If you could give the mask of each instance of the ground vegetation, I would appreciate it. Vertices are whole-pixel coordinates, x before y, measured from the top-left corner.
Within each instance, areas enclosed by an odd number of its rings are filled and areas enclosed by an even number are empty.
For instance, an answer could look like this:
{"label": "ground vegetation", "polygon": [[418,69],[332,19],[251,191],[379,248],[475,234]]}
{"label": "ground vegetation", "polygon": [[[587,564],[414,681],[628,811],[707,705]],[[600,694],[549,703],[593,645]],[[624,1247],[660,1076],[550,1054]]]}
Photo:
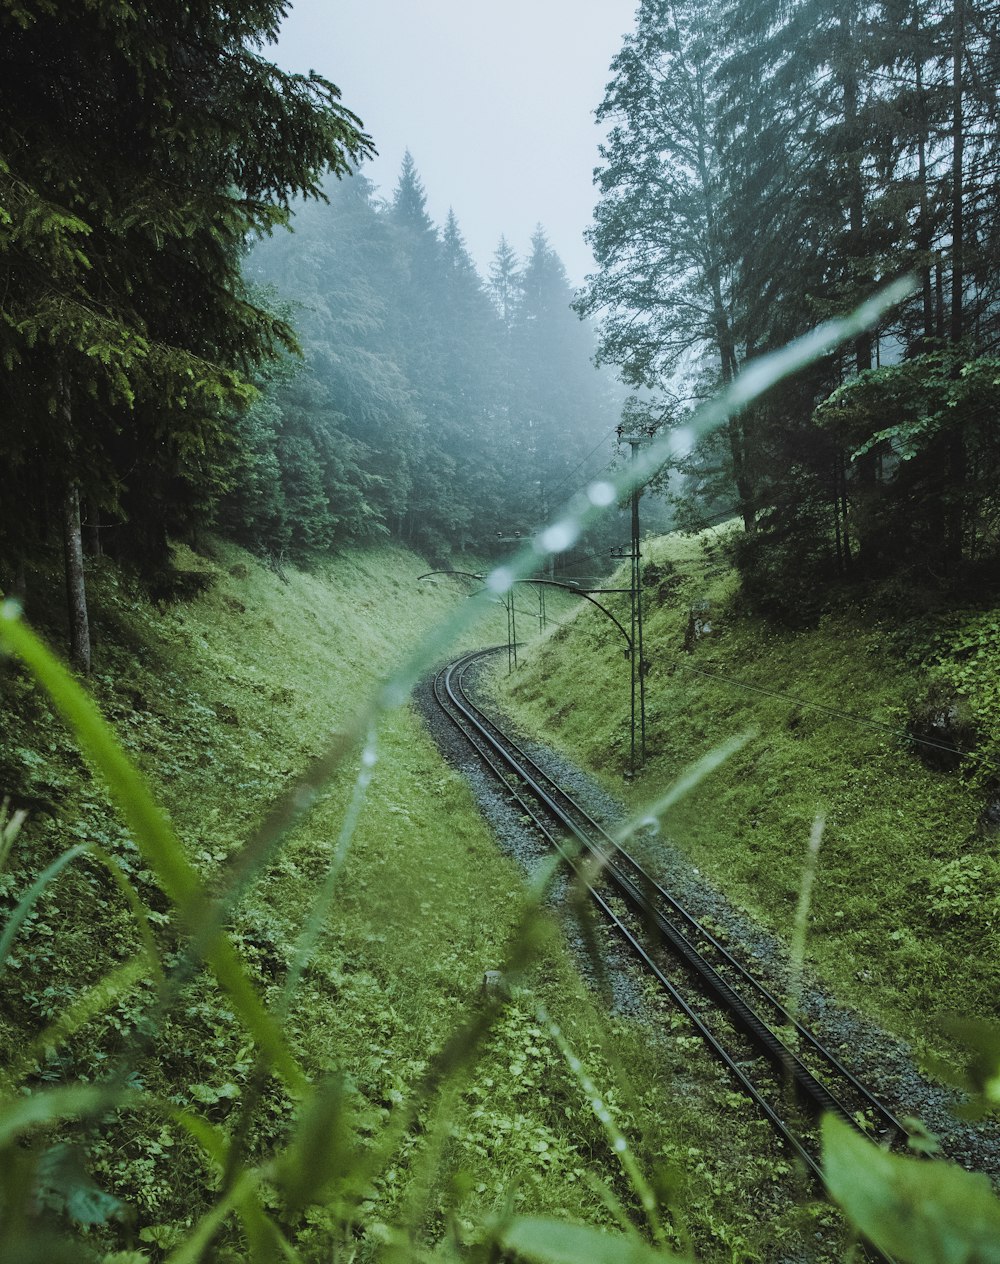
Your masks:
{"label": "ground vegetation", "polygon": [[[666,827],[697,867],[775,933],[789,935],[811,823],[822,812],[826,821],[809,926],[809,957],[836,994],[932,1054],[948,1049],[946,1010],[996,1020],[996,981],[982,949],[995,937],[1000,883],[994,852],[999,733],[992,698],[995,610],[968,608],[902,618],[891,586],[867,606],[829,615],[811,631],[770,625],[746,606],[739,575],[728,561],[726,537],[742,529],[733,521],[695,536],[671,536],[643,541],[648,762],[634,781],[621,781],[630,766],[629,675],[606,619],[585,608],[535,650],[504,691],[521,719],[557,738],[577,759],[606,776],[637,808],[692,760],[734,733],[754,733],[752,740],[679,805]],[[942,1025],[936,1028],[927,1004],[940,1006]]]}
{"label": "ground vegetation", "polygon": [[[387,1163],[362,1181],[360,1171],[308,1212],[286,1188],[278,1220],[307,1260],[349,1250],[358,1258],[415,1257],[444,1240],[471,1249],[494,1212],[560,1213],[582,1222],[612,1224],[615,1216],[591,1190],[612,1151],[577,1081],[535,1011],[543,1003],[628,1119],[629,1079],[621,1079],[601,1007],[583,988],[553,926],[542,930],[543,958],[480,1052],[464,1051],[461,1073],[427,1097],[421,1087],[452,1036],[480,1011],[484,971],[502,967],[526,907],[522,878],[496,851],[459,777],[442,762],[412,713],[402,710],[380,731],[368,798],[338,882],[337,915],[324,928],[282,1020],[284,1036],[306,1073],[318,1083],[342,1076],[344,1100],[337,1141],[371,1155],[388,1142]],[[0,1028],[8,1092],[40,1094],[74,1085],[135,1094],[135,1107],[86,1114],[77,1126],[51,1120],[28,1149],[6,1149],[0,1222],[5,1259],[172,1259],[209,1211],[226,1177],[178,1117],[190,1111],[243,1147],[246,1162],[263,1162],[293,1136],[297,1095],[274,1078],[261,1085],[253,1046],[220,982],[186,962],[181,928],[150,864],[27,673],[8,671],[3,688],[5,813],[27,812],[0,875],[5,926],[40,873],[71,851],[4,948],[5,992]],[[91,595],[101,664],[91,686],[124,749],[149,780],[200,880],[216,893],[231,885],[244,847],[282,787],[299,777],[393,661],[399,642],[418,638],[460,598],[453,587],[416,583],[422,560],[394,546],[373,546],[307,575],[290,567],[286,581],[243,551],[219,542],[210,556],[182,550],[174,564],[203,578],[201,596],[159,608],[107,560],[97,566]],[[230,914],[227,931],[264,1003],[276,1013],[309,908],[331,865],[357,775],[357,754]],[[144,924],[177,994],[167,1013],[157,1005],[156,978],[100,983],[142,954]],[[36,621],[58,616],[60,574],[56,558],[37,586]],[[671,1145],[650,1085],[636,1099],[654,1147]],[[237,1228],[215,1234],[214,1259],[247,1259]],[[14,1215],[24,1179],[39,1192],[37,1210]],[[639,1035],[622,1025],[614,1038],[640,1049]],[[145,914],[139,923],[122,890],[132,892]]]}

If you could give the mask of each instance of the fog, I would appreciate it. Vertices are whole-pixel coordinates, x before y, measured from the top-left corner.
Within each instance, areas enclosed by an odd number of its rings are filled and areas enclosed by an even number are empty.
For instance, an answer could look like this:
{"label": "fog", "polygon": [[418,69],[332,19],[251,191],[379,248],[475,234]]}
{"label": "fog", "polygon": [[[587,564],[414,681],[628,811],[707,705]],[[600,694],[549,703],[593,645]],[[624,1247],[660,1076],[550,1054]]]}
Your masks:
{"label": "fog", "polygon": [[284,68],[322,72],[342,88],[345,103],[362,117],[381,154],[367,172],[386,195],[391,193],[405,149],[410,148],[428,193],[428,210],[439,225],[452,205],[475,261],[484,273],[501,232],[522,255],[536,225],[541,222],[575,285],[594,264],[582,237],[596,202],[591,173],[598,159],[599,132],[593,118],[623,35],[632,27],[636,0],[510,0],[504,6],[461,0],[339,0],[295,0],[278,44],[270,53]]}

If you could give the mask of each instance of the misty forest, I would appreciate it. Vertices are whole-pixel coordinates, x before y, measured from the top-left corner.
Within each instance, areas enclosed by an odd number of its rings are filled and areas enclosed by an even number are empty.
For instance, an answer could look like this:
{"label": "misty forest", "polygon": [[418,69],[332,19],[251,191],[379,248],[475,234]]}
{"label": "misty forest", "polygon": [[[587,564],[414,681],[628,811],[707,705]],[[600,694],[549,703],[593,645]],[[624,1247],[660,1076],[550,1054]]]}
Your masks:
{"label": "misty forest", "polygon": [[436,223],[415,150],[384,189],[373,178],[380,143],[334,82],[352,58],[304,75],[280,68],[274,48],[292,0],[0,0],[0,1259],[5,1264],[191,1264],[464,1261],[528,1264],[894,1260],[913,1264],[1000,1264],[1000,6],[992,0],[639,0],[593,108],[592,271],[576,286],[543,223],[520,251],[510,227],[483,268],[453,211]]}

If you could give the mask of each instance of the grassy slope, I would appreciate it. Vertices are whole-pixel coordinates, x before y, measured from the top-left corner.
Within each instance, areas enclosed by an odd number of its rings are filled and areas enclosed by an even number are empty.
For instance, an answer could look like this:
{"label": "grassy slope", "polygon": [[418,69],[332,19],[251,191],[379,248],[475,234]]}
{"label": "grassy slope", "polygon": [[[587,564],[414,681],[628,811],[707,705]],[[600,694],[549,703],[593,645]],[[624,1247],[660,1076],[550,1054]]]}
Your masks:
{"label": "grassy slope", "polygon": [[[668,576],[651,582],[645,630],[649,760],[634,784],[622,787],[627,758],[628,674],[615,631],[588,607],[538,649],[508,691],[508,701],[524,722],[545,732],[639,806],[653,798],[695,759],[730,736],[757,729],[757,736],[671,813],[666,829],[703,873],[778,935],[789,936],[811,824],[818,812],[827,817],[809,923],[808,959],[841,998],[923,1047],[946,1046],[927,1024],[937,1009],[995,1018],[1000,974],[995,951],[1000,889],[994,843],[976,825],[990,785],[988,767],[970,764],[963,775],[926,769],[905,739],[799,704],[796,699],[872,718],[897,730],[905,727],[908,699],[924,696],[935,678],[958,684],[971,699],[986,749],[1000,738],[995,685],[1000,664],[996,612],[958,612],[896,627],[892,609],[847,612],[810,632],[779,631],[734,612],[734,579],[722,557],[719,531],[698,538],[666,537],[643,544],[645,556]],[[689,608],[709,598],[714,634],[684,650]],[[791,700],[766,696],[690,669],[787,695]]]}
{"label": "grassy slope", "polygon": [[[91,585],[98,638],[93,688],[105,712],[155,785],[203,873],[221,875],[272,797],[299,772],[399,655],[445,613],[455,598],[447,589],[413,584],[420,560],[393,547],[351,553],[313,574],[292,573],[286,585],[243,553],[222,547],[212,560],[185,553],[180,565],[205,572],[213,584],[195,601],[156,609],[109,567],[99,567]],[[522,881],[482,826],[463,782],[444,765],[409,708],[384,723],[375,776],[330,921],[288,1019],[306,1065],[314,1074],[341,1067],[357,1087],[357,1126],[374,1145],[437,1051],[474,1007],[483,971],[501,964],[523,902]],[[449,1222],[463,1239],[511,1197],[518,1208],[609,1224],[608,1193],[635,1203],[582,1090],[524,1000],[509,1011],[448,1112],[447,1136],[432,1144],[433,1106],[365,1194],[351,1241],[365,1260],[402,1220],[439,1242]],[[796,1220],[786,1207],[762,1228],[759,1216],[780,1173],[761,1130],[748,1123],[738,1142],[757,1156],[746,1163],[742,1181],[758,1190],[753,1210],[728,1210],[732,1190],[703,1107],[726,1088],[712,1071],[690,1075],[684,1035],[651,1052],[644,1033],[624,1020],[604,1021],[557,939],[550,936],[530,982],[620,1112],[647,1170],[691,1173],[686,1193],[674,1196],[705,1258],[743,1248],[755,1255]],[[1,682],[5,725],[0,757],[2,780],[37,807],[0,882],[0,894],[9,905],[53,855],[73,841],[100,840],[119,857],[170,939],[166,906],[83,765],[26,676],[6,670]],[[0,1052],[5,1056],[137,945],[130,917],[99,868],[77,863],[60,877],[19,936],[0,1013]],[[97,1181],[130,1205],[141,1248],[156,1260],[204,1203],[212,1180],[178,1130],[153,1117],[92,1132],[87,1162]],[[201,976],[153,1037],[152,1055],[133,1059],[141,1083],[220,1122],[233,1119],[252,1076],[252,1053],[212,985]],[[325,871],[356,773],[356,757],[244,900],[232,930],[267,999],[276,998],[297,932]],[[40,1061],[29,1083],[99,1079],[139,1042],[149,998],[142,989]],[[291,1104],[271,1085],[251,1133],[251,1149],[263,1156],[281,1140]],[[56,622],[58,583],[39,574],[28,613],[41,624]],[[319,1259],[342,1230],[314,1212],[300,1239]],[[420,1158],[436,1144],[446,1152],[441,1170]],[[675,1090],[681,1075],[691,1097],[680,1103]]]}

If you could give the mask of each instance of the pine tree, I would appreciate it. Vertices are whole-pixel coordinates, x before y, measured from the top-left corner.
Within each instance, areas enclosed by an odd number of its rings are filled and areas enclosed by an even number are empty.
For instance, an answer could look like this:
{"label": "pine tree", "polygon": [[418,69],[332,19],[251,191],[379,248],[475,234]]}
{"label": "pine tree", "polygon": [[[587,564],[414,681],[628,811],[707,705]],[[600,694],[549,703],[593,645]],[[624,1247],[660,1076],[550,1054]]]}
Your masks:
{"label": "pine tree", "polygon": [[[697,392],[731,380],[744,353],[737,338],[736,258],[739,248],[724,210],[724,171],[718,143],[723,104],[716,78],[720,57],[714,14],[698,3],[642,0],[634,29],[611,65],[613,74],[597,118],[611,125],[595,180],[601,195],[588,236],[601,271],[589,279],[577,307],[585,314],[599,316],[599,358],[620,365],[627,383],[657,390],[673,375],[686,372]],[[755,495],[745,416],[727,427],[731,472],[747,529],[753,527]]]}
{"label": "pine tree", "polygon": [[[252,302],[241,281],[240,262],[246,235],[267,232],[285,220],[291,195],[318,196],[323,171],[344,174],[370,147],[355,117],[340,104],[335,86],[318,76],[289,76],[261,58],[258,49],[274,38],[285,6],[278,0],[222,5],[203,0],[130,10],[111,0],[80,6],[57,2],[0,5],[0,266],[4,280],[0,352],[9,377],[2,415],[4,443],[15,465],[46,500],[63,502],[69,535],[77,531],[73,503],[82,495],[108,513],[128,509],[136,537],[159,540],[210,496],[216,478],[212,456],[232,430],[232,407],[253,397],[248,377],[254,366],[295,342],[289,325]],[[24,547],[24,536],[5,503],[0,533],[11,547]],[[76,565],[70,611],[86,608]],[[76,619],[73,636],[77,662],[86,665]]]}
{"label": "pine tree", "polygon": [[562,495],[568,494],[570,473],[579,461],[581,444],[591,445],[607,427],[608,411],[603,396],[603,382],[592,362],[596,347],[591,326],[576,315],[573,305],[575,297],[563,264],[540,224],[532,235],[530,252],[521,272],[521,298],[518,305],[513,338],[520,385],[522,440],[538,493],[526,511],[531,520],[544,520]]}
{"label": "pine tree", "polygon": [[504,329],[509,331],[514,324],[520,299],[522,286],[522,276],[515,251],[508,242],[505,236],[501,235],[490,266],[489,281],[489,290]]}

